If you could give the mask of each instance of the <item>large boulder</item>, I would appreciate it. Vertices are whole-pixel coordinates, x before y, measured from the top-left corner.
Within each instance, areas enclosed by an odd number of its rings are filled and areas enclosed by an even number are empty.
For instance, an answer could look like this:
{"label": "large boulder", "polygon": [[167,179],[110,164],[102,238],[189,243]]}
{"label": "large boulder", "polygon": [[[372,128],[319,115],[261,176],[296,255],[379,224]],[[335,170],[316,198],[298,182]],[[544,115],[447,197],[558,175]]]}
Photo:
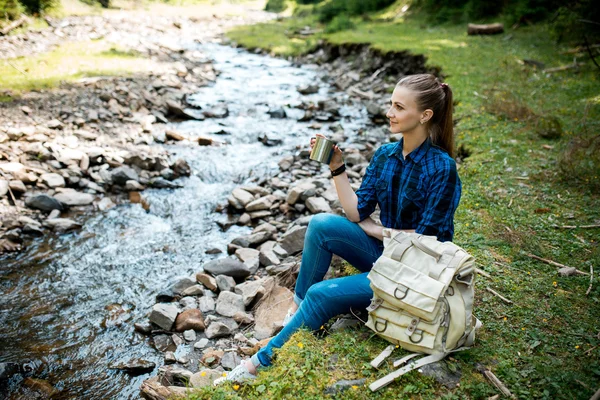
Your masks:
{"label": "large boulder", "polygon": [[253,211],[268,210],[273,204],[272,200],[269,197],[271,196],[265,196],[253,201],[249,203],[245,206],[246,211],[251,212]]}
{"label": "large boulder", "polygon": [[173,326],[176,320],[179,311],[177,306],[173,304],[167,304],[162,303],[154,305],[154,306],[150,315],[150,321],[165,330],[169,331]]}
{"label": "large boulder", "polygon": [[243,297],[243,302],[246,307],[260,300],[264,295],[266,291],[265,286],[270,286],[266,284],[268,283],[272,285],[272,283],[266,281],[271,280],[274,278],[259,279],[261,280],[249,281],[245,282],[236,286],[235,292]]}
{"label": "large boulder", "polygon": [[306,200],[305,204],[311,213],[315,214],[322,213],[330,213],[332,212],[331,208],[328,203],[324,198],[320,197],[311,197]]}
{"label": "large boulder", "polygon": [[203,266],[204,271],[213,275],[213,276],[220,275],[227,275],[232,277],[236,279],[243,279],[250,275],[250,269],[243,263],[237,259],[227,257],[216,260],[211,261]]}
{"label": "large boulder", "polygon": [[40,175],[40,178],[44,184],[51,188],[61,187],[65,187],[66,183],[63,177],[60,175],[56,173],[48,173]]}
{"label": "large boulder", "polygon": [[255,316],[255,338],[261,340],[272,336],[282,328],[284,319],[290,306],[293,304],[293,293],[287,288],[280,286],[273,286],[271,290],[265,295],[265,298],[256,311]]}
{"label": "large boulder", "polygon": [[254,196],[247,191],[240,188],[235,188],[228,199],[229,204],[233,207],[237,209],[244,209],[246,205],[254,200]]}
{"label": "large boulder", "polygon": [[117,168],[112,171],[111,176],[112,182],[119,185],[125,185],[127,181],[132,180],[139,181],[139,177],[136,171],[132,168],[126,165]]}
{"label": "large boulder", "polygon": [[239,327],[237,323],[233,319],[225,318],[213,322],[209,325],[205,331],[206,337],[210,339],[222,337],[226,337],[232,335]]}

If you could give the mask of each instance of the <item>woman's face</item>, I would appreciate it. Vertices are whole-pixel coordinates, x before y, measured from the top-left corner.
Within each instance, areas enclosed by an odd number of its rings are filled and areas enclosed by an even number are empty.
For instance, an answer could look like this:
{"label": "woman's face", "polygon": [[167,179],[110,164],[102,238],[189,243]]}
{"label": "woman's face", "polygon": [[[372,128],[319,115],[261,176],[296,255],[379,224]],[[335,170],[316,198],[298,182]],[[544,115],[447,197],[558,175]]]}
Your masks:
{"label": "woman's face", "polygon": [[391,105],[385,116],[390,120],[390,132],[394,134],[401,133],[409,133],[417,127],[421,125],[421,120],[423,120],[424,116],[423,112],[419,111],[415,100],[416,98],[415,93],[411,90],[405,87],[397,86],[394,90],[391,99]]}

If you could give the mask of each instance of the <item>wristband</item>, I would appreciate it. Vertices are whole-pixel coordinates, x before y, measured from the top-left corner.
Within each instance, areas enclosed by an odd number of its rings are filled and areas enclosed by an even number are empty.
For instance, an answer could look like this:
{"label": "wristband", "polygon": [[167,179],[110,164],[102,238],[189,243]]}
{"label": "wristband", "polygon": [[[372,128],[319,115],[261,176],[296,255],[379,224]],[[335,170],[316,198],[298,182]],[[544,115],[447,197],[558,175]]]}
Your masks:
{"label": "wristband", "polygon": [[334,170],[331,170],[332,177],[338,176],[339,175],[346,171],[346,165],[344,164],[338,168]]}

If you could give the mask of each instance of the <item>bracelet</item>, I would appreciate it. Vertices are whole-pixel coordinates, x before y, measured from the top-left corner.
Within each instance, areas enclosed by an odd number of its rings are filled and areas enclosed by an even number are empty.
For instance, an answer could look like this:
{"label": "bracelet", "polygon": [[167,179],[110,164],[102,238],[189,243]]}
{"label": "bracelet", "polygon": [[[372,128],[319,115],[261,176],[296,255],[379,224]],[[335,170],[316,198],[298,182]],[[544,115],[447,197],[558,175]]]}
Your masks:
{"label": "bracelet", "polygon": [[338,176],[339,175],[346,171],[346,165],[344,164],[338,168],[334,170],[331,170],[332,177]]}

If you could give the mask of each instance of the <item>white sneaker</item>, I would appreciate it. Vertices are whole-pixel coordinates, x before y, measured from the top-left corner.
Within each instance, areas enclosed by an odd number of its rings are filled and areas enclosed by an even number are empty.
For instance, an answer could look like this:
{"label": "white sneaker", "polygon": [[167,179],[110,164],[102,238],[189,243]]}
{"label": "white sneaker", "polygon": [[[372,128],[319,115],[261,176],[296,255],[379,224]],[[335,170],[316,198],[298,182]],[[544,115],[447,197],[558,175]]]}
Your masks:
{"label": "white sneaker", "polygon": [[237,366],[226,375],[228,376],[218,378],[213,381],[213,386],[216,386],[228,381],[240,383],[251,380],[256,379],[256,376],[250,373],[244,364],[244,362]]}
{"label": "white sneaker", "polygon": [[288,309],[287,313],[283,320],[282,325],[284,327],[289,323],[295,314],[296,311],[292,311],[291,309],[292,308]]}

